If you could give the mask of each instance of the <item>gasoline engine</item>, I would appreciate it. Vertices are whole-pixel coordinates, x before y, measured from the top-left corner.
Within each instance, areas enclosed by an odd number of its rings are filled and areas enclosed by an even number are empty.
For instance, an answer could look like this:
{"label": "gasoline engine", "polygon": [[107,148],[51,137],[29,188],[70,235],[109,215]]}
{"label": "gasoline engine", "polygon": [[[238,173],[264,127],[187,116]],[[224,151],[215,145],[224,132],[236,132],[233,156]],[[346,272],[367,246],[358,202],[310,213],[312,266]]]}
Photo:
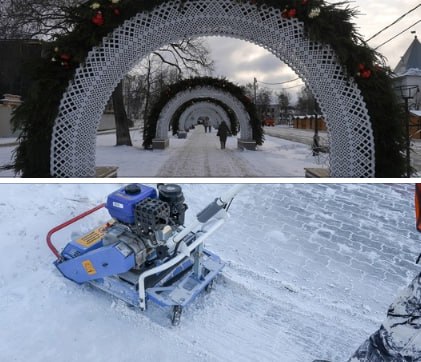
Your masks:
{"label": "gasoline engine", "polygon": [[[204,248],[204,241],[224,223],[228,209],[234,197],[240,190],[240,186],[235,186],[225,195],[214,200],[196,216],[196,221],[188,227],[184,227],[185,214],[187,208],[181,186],[173,184],[158,184],[157,189],[146,185],[130,184],[110,194],[106,202],[52,229],[47,236],[47,244],[57,257],[55,265],[65,277],[79,284],[88,283],[130,304],[145,310],[149,301],[154,302],[163,307],[172,307],[172,324],[179,324],[182,308],[194,299],[205,289],[209,289],[224,265],[219,257]],[[60,254],[52,243],[51,238],[54,233],[95,212],[105,206],[112,219],[94,230],[69,242]]]}

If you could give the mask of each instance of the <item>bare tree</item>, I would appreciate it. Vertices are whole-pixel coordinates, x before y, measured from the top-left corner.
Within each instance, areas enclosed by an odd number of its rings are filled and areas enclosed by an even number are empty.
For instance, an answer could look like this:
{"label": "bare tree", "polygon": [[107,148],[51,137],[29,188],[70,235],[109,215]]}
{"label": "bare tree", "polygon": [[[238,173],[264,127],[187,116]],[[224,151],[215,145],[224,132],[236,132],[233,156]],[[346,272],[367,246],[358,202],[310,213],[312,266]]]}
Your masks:
{"label": "bare tree", "polygon": [[[154,97],[159,95],[167,84],[169,84],[185,76],[202,74],[212,71],[213,63],[209,58],[209,51],[202,41],[190,38],[185,39],[178,43],[172,43],[150,54],[136,69],[144,69],[144,76],[137,79],[143,80],[143,87],[139,83],[137,89],[137,93],[142,92],[142,97],[144,101],[143,118],[145,120],[149,110],[149,107]],[[112,95],[113,101],[116,126],[117,145],[132,145],[129,128],[130,121],[123,103],[123,86],[121,82]]]}
{"label": "bare tree", "polygon": [[[0,0],[0,38],[7,39],[37,39],[50,40],[57,34],[69,33],[75,24],[71,14],[75,6],[86,1],[83,0],[63,0],[59,1],[53,0]],[[196,39],[186,38],[180,42],[171,44],[154,52],[151,56],[163,63],[175,69],[179,78],[186,74],[197,74],[212,69],[213,62],[209,60],[209,52],[203,42]],[[123,85],[121,82],[114,91],[112,96],[116,125],[117,145],[131,145],[129,127],[130,121],[125,110],[123,98]],[[150,94],[150,78],[152,70],[147,72],[145,111],[148,107]]]}
{"label": "bare tree", "polygon": [[177,43],[173,43],[152,53],[157,57],[160,58],[162,62],[175,68],[180,76],[185,73],[193,75],[198,75],[204,72],[209,73],[213,68],[213,61],[209,59],[209,51],[203,41],[199,39],[190,38],[186,38]]}
{"label": "bare tree", "polygon": [[290,105],[290,97],[289,93],[285,91],[281,91],[281,92],[277,94],[278,100],[281,110],[287,113],[289,105]]}
{"label": "bare tree", "polygon": [[255,85],[251,83],[247,83],[246,85],[242,87],[243,90],[247,97],[248,97],[254,101],[255,100],[257,110],[260,117],[264,119],[269,109],[272,97],[272,90],[265,87],[259,88],[261,87]]}
{"label": "bare tree", "polygon": [[302,89],[297,102],[296,107],[297,109],[301,114],[310,115],[315,113],[316,102],[314,97],[310,90],[306,87],[302,88]]}
{"label": "bare tree", "polygon": [[255,101],[254,96],[254,85],[252,83],[247,83],[245,86],[241,86],[245,94],[249,99],[253,100],[253,102]]}
{"label": "bare tree", "polygon": [[290,99],[290,95],[287,91],[283,90],[277,94],[277,97],[280,110],[282,120],[288,120],[289,118]]}
{"label": "bare tree", "polygon": [[72,30],[69,9],[84,1],[78,0],[62,0],[58,1],[50,0],[2,0],[0,3],[0,38],[5,39],[42,39],[47,40],[56,34],[61,33],[65,33]]}
{"label": "bare tree", "polygon": [[266,117],[269,110],[270,105],[272,96],[272,91],[266,88],[259,88],[257,92],[257,102],[256,106],[261,119],[263,119]]}
{"label": "bare tree", "polygon": [[[149,112],[150,106],[153,102],[161,93],[166,86],[186,77],[201,75],[210,74],[213,68],[213,62],[209,58],[209,51],[202,40],[190,38],[185,39],[178,43],[173,43],[152,53],[135,67],[134,71],[130,75],[134,93],[143,100],[142,119],[147,122],[147,116]],[[137,84],[133,84],[135,78]]]}

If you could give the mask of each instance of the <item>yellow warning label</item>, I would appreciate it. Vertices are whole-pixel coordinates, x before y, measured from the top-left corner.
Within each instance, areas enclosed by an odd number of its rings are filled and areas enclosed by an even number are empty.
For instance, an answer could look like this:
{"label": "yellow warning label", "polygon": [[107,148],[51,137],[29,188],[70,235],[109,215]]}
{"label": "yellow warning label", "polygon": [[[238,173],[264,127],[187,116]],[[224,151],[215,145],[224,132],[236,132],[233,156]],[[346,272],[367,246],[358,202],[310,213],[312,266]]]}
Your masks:
{"label": "yellow warning label", "polygon": [[76,242],[84,247],[89,247],[98,242],[101,241],[105,234],[106,229],[113,223],[111,222],[110,224],[110,222],[103,225],[87,234],[76,240]]}
{"label": "yellow warning label", "polygon": [[96,270],[93,265],[91,261],[90,260],[86,260],[82,262],[82,265],[86,271],[88,275],[92,275],[96,274]]}
{"label": "yellow warning label", "polygon": [[83,236],[76,241],[79,244],[85,247],[88,247],[102,240],[104,233],[97,229]]}

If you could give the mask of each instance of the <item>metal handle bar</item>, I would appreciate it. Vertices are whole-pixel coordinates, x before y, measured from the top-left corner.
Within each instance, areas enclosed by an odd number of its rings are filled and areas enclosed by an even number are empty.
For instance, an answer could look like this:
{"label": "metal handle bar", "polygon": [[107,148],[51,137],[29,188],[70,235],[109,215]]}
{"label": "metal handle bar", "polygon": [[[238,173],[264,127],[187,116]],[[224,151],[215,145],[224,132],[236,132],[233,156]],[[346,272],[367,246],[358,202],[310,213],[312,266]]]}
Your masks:
{"label": "metal handle bar", "polygon": [[57,258],[59,260],[63,259],[62,258],[62,257],[55,246],[52,243],[51,238],[53,234],[62,229],[91,214],[104,207],[106,205],[103,203],[99,205],[63,223],[55,227],[49,231],[46,237],[46,241],[48,246],[53,253]]}

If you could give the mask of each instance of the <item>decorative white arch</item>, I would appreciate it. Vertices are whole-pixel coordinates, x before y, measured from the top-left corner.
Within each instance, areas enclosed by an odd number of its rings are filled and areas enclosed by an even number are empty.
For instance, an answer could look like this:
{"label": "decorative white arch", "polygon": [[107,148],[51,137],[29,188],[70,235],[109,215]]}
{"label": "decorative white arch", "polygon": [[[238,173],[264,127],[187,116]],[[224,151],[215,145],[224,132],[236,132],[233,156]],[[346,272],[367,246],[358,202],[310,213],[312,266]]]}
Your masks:
{"label": "decorative white arch", "polygon": [[228,92],[220,90],[222,89],[209,86],[205,86],[203,87],[195,87],[191,89],[177,93],[163,108],[158,118],[156,130],[156,138],[160,140],[166,140],[168,137],[169,124],[175,112],[184,104],[195,99],[213,99],[222,102],[232,109],[240,125],[240,140],[246,142],[252,142],[252,129],[250,123],[250,117],[243,104],[234,96]]}
{"label": "decorative white arch", "polygon": [[194,104],[187,107],[184,111],[180,116],[179,121],[179,130],[187,130],[196,123],[198,119],[201,115],[205,115],[209,117],[211,121],[211,124],[215,127],[223,121],[228,125],[230,124],[230,120],[225,110],[221,106],[214,103],[208,102],[198,102]]}
{"label": "decorative white arch", "polygon": [[182,5],[176,0],[163,3],[149,12],[140,13],[128,20],[102,40],[102,44],[90,50],[85,62],[77,70],[61,101],[52,136],[51,153],[51,175],[59,177],[94,177],[96,132],[104,109],[114,89],[126,73],[142,58],[151,52],[167,44],[180,40],[185,36],[223,36],[245,40],[261,46],[289,65],[305,82],[315,96],[325,116],[330,134],[330,169],[332,177],[374,177],[374,142],[372,129],[366,106],[360,91],[353,79],[348,79],[330,46],[311,41],[305,34],[303,24],[296,19],[284,19],[279,9],[263,6],[259,8],[247,1],[229,0],[187,0]]}
{"label": "decorative white arch", "polygon": [[215,127],[223,121],[226,122],[221,116],[220,114],[212,110],[206,109],[202,109],[204,110],[196,110],[190,113],[188,117],[185,120],[184,125],[184,129],[185,131],[189,131],[191,127],[192,126],[197,125],[203,118],[207,118],[210,121],[209,126]]}

